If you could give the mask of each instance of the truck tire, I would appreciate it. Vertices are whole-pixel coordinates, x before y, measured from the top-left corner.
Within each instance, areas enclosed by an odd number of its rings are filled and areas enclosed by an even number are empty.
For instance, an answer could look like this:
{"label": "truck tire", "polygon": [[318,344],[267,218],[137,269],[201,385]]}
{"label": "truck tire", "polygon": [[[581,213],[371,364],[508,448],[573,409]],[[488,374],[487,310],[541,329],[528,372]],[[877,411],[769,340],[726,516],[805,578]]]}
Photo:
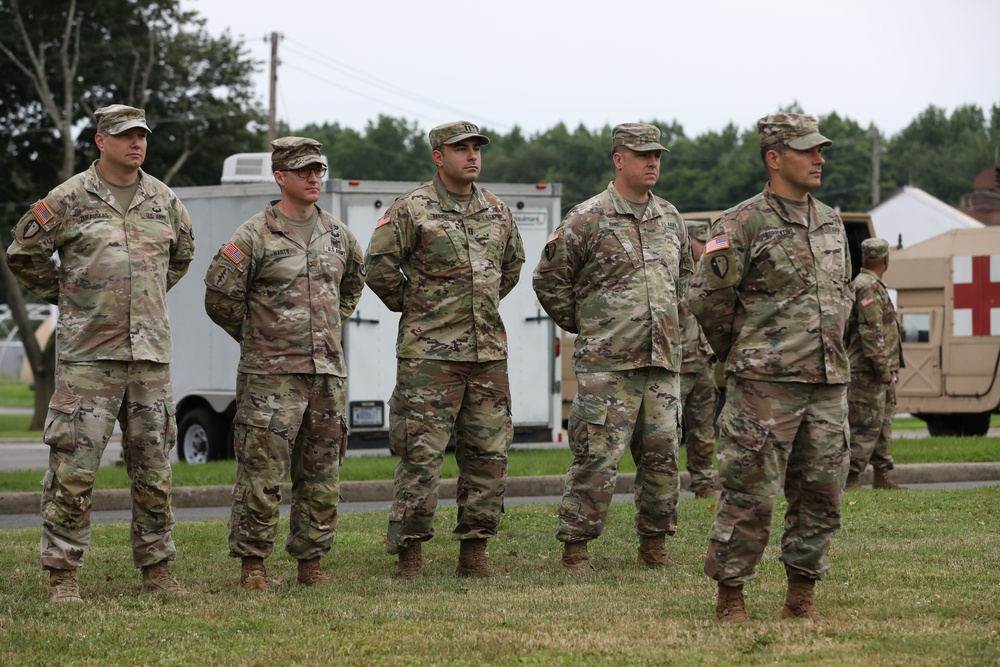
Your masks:
{"label": "truck tire", "polygon": [[178,425],[178,459],[189,464],[202,464],[212,460],[217,460],[223,458],[225,451],[225,442],[226,428],[219,416],[210,409],[202,406],[185,412]]}
{"label": "truck tire", "polygon": [[992,414],[988,412],[970,414],[954,415],[953,418],[958,422],[956,425],[962,436],[985,436],[989,430]]}
{"label": "truck tire", "polygon": [[988,412],[982,413],[932,414],[924,414],[916,415],[926,421],[929,434],[936,437],[943,436],[953,437],[974,436],[985,436],[989,429],[992,413]]}

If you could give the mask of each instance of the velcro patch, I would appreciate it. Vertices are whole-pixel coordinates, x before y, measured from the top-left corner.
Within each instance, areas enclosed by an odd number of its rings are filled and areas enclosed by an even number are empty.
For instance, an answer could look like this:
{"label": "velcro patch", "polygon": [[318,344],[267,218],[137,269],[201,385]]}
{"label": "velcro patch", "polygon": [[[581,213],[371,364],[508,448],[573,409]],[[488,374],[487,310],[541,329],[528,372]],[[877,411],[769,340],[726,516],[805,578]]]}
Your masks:
{"label": "velcro patch", "polygon": [[390,223],[391,219],[390,213],[388,211],[376,222],[375,230],[384,225]]}
{"label": "velcro patch", "polygon": [[225,256],[231,260],[234,264],[238,265],[244,261],[246,257],[244,253],[233,243],[230,243],[221,250]]}
{"label": "velcro patch", "polygon": [[708,241],[705,246],[704,254],[709,254],[721,250],[729,248],[730,246],[728,234],[723,234]]}
{"label": "velcro patch", "polygon": [[872,304],[875,300],[873,296],[870,296],[863,298],[860,303],[861,307],[866,307]]}
{"label": "velcro patch", "polygon": [[54,219],[54,214],[44,200],[39,200],[31,209],[31,211],[42,228],[47,228],[48,223]]}
{"label": "velcro patch", "polygon": [[546,243],[550,243],[556,240],[559,236],[561,228],[557,228],[547,237]]}

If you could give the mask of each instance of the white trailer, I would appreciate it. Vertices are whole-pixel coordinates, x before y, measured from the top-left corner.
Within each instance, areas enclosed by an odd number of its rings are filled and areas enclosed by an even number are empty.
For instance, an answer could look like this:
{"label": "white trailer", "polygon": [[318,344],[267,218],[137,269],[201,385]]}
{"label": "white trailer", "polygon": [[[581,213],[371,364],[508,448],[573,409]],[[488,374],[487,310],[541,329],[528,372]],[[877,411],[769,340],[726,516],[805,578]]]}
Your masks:
{"label": "white trailer", "polygon": [[[172,380],[177,407],[179,459],[193,463],[232,457],[232,420],[235,413],[235,390],[239,345],[209,319],[204,310],[204,277],[213,254],[229,239],[237,227],[280,196],[276,185],[262,166],[261,178],[271,181],[178,188],[174,190],[190,212],[197,250],[188,274],[168,294],[173,342]],[[512,409],[516,440],[557,440],[561,427],[561,392],[556,328],[539,304],[531,287],[531,275],[550,232],[560,223],[561,184],[486,184],[482,186],[499,196],[512,210],[524,243],[527,258],[517,287],[501,302],[501,313],[508,335]],[[348,368],[348,421],[351,446],[387,447],[387,403],[395,383],[395,346],[399,316],[386,308],[372,291],[365,289],[354,315],[344,324],[343,335]],[[328,179],[317,204],[346,223],[366,249],[376,221],[398,196],[420,184],[411,182]]]}

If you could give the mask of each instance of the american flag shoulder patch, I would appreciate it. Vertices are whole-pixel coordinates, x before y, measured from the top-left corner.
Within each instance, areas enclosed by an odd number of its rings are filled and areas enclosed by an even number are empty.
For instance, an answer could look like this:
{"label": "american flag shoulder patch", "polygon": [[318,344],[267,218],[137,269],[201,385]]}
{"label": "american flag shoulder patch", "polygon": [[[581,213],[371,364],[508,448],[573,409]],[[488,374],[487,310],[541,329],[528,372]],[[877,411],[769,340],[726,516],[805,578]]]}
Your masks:
{"label": "american flag shoulder patch", "polygon": [[864,298],[859,302],[862,307],[866,307],[872,304],[875,300],[873,296],[869,296]]}
{"label": "american flag shoulder patch", "polygon": [[40,200],[30,209],[36,219],[43,228],[46,228],[47,224],[53,220],[55,216],[44,200]]}
{"label": "american flag shoulder patch", "polygon": [[384,225],[389,223],[391,219],[390,213],[387,211],[377,222],[375,226],[376,229]]}
{"label": "american flag shoulder patch", "polygon": [[730,246],[728,234],[723,234],[713,238],[706,243],[704,250],[704,254],[708,254],[717,251],[729,248]]}
{"label": "american flag shoulder patch", "polygon": [[547,237],[546,243],[550,243],[556,240],[559,236],[561,228],[557,228]]}
{"label": "american flag shoulder patch", "polygon": [[224,247],[222,251],[225,256],[238,265],[246,258],[245,254],[235,244],[230,242]]}

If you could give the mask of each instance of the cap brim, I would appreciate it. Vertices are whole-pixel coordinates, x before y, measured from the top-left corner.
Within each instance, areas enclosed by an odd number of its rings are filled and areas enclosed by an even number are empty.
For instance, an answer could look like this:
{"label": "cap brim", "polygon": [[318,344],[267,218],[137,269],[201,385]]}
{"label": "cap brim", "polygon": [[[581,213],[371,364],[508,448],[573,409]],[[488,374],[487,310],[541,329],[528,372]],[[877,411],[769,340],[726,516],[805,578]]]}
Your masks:
{"label": "cap brim", "polygon": [[451,138],[446,141],[442,142],[442,145],[449,145],[461,142],[471,138],[477,138],[481,140],[480,143],[484,145],[490,143],[489,138],[484,135],[476,133],[467,133],[465,134],[461,134]]}
{"label": "cap brim", "polygon": [[798,137],[787,142],[786,145],[795,150],[808,150],[818,146],[831,146],[833,142],[824,136],[818,133],[813,133],[802,137]]}
{"label": "cap brim", "polygon": [[290,169],[297,169],[313,164],[325,165],[325,164],[321,156],[307,156],[298,158],[285,162],[285,165]]}
{"label": "cap brim", "polygon": [[128,121],[103,132],[106,134],[116,135],[133,128],[140,127],[144,129],[149,133],[151,133],[151,131],[145,123],[141,121]]}
{"label": "cap brim", "polygon": [[629,145],[625,144],[624,147],[630,148],[632,150],[638,152],[647,152],[657,150],[668,153],[671,151],[657,142],[642,143],[644,144]]}

